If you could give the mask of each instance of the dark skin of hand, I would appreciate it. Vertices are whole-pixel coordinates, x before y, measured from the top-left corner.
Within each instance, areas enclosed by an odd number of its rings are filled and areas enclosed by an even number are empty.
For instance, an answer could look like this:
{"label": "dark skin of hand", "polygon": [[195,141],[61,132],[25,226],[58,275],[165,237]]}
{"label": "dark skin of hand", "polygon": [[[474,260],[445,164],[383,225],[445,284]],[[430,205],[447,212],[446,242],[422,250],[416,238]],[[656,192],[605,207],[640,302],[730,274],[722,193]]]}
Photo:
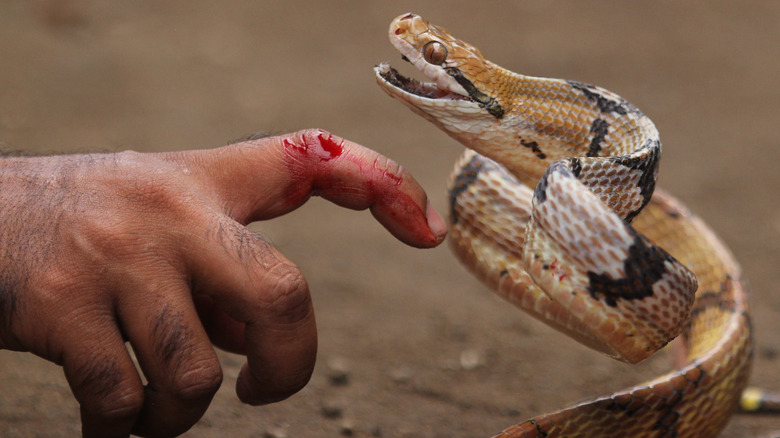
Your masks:
{"label": "dark skin of hand", "polygon": [[[302,205],[310,196],[319,196],[352,210],[368,209],[393,236],[414,247],[434,247],[443,240],[447,229],[439,214],[429,206],[425,192],[402,167],[373,151],[320,130],[310,130],[255,140],[211,150],[153,154],[126,153],[40,157],[4,157],[0,163],[0,348],[30,352],[61,365],[80,407],[84,437],[174,436],[188,430],[204,413],[222,380],[222,371],[213,346],[246,355],[247,361],[239,374],[236,391],[242,401],[256,406],[281,400],[300,390],[309,380],[314,366],[317,346],[316,325],[308,286],[300,270],[267,242],[244,227],[248,223],[284,215]],[[128,351],[128,341],[149,384],[144,386]]]}

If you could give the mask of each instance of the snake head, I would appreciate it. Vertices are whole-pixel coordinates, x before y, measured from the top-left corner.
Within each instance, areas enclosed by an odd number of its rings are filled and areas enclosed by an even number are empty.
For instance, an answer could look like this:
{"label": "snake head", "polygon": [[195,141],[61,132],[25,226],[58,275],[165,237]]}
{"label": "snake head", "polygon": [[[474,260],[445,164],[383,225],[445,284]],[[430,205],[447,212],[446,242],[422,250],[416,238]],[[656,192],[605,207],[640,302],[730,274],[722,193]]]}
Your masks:
{"label": "snake head", "polygon": [[390,41],[402,55],[403,59],[411,63],[426,76],[429,82],[422,82],[402,75],[386,62],[375,67],[376,80],[384,91],[435,123],[447,132],[459,139],[457,134],[462,126],[476,126],[475,120],[495,121],[503,117],[505,110],[498,98],[490,95],[489,90],[498,90],[492,82],[502,75],[495,74],[495,65],[486,60],[479,49],[454,37],[446,30],[431,24],[420,16],[409,13],[398,17],[390,24],[389,35]]}
{"label": "snake head", "polygon": [[[403,75],[388,63],[382,63],[375,67],[375,74],[378,85],[388,94],[431,122],[463,145],[495,160],[508,167],[517,177],[534,184],[540,175],[537,168],[536,159],[526,160],[531,149],[511,146],[517,144],[517,138],[523,135],[518,129],[532,130],[536,121],[520,119],[513,112],[517,83],[519,76],[487,60],[479,49],[453,36],[445,29],[434,25],[418,15],[409,13],[400,16],[392,21],[388,34],[391,43],[401,54],[403,59],[411,63],[425,76],[426,80],[420,81]],[[535,174],[526,180],[525,174]],[[550,158],[558,157],[550,154]]]}

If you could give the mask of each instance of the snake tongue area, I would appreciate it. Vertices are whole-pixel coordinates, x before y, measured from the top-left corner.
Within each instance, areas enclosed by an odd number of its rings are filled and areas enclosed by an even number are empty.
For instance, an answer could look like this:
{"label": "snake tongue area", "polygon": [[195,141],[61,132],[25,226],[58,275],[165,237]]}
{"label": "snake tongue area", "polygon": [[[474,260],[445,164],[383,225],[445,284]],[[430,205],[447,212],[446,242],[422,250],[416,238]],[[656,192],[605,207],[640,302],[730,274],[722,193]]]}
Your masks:
{"label": "snake tongue area", "polygon": [[393,87],[395,92],[400,92],[426,99],[437,100],[439,99],[473,101],[469,97],[438,87],[435,82],[422,82],[412,78],[401,75],[398,71],[387,63],[381,63],[374,68],[380,85],[389,92],[388,86]]}

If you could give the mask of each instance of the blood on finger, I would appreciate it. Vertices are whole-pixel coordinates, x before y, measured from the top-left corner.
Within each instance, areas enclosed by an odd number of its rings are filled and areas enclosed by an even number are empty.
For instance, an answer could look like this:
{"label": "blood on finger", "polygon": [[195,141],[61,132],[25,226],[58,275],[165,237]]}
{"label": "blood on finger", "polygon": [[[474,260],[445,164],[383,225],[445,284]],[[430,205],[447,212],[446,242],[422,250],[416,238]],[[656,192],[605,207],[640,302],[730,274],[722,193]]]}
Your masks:
{"label": "blood on finger", "polygon": [[283,139],[283,145],[287,151],[292,151],[303,154],[312,154],[320,159],[320,161],[327,161],[339,157],[343,151],[343,140],[326,131],[319,130],[316,135],[316,141],[312,141],[313,139],[308,130],[301,133],[295,138],[287,138]]}
{"label": "blood on finger", "polygon": [[285,198],[296,205],[300,205],[310,196],[320,196],[344,207],[359,210],[370,208],[375,217],[396,236],[403,236],[403,240],[418,246],[431,247],[443,240],[443,235],[437,235],[432,231],[428,222],[428,205],[423,191],[397,163],[371,150],[347,141],[324,130],[305,130],[280,139],[287,159],[288,173],[294,183],[289,185]]}

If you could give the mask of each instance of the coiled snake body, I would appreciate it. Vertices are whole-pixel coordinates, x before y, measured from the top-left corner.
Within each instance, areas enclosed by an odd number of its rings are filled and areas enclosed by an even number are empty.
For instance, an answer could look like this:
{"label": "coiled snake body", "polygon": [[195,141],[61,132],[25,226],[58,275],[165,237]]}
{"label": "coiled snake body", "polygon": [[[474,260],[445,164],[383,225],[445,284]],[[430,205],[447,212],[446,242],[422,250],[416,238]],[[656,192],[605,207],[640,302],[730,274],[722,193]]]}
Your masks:
{"label": "coiled snake body", "polygon": [[710,229],[669,194],[655,188],[661,145],[656,128],[648,117],[621,97],[598,87],[572,81],[521,76],[487,61],[480,51],[412,13],[394,19],[388,35],[397,49],[432,81],[426,84],[403,76],[386,63],[375,68],[378,83],[386,92],[438,126],[469,149],[458,162],[449,186],[451,243],[457,256],[481,279],[526,312],[592,348],[630,363],[640,362],[677,336],[685,358],[674,371],[639,386],[537,417],[506,429],[498,437],[712,437],[724,427],[746,384],[751,363],[751,329],[745,285],[735,259]]}

